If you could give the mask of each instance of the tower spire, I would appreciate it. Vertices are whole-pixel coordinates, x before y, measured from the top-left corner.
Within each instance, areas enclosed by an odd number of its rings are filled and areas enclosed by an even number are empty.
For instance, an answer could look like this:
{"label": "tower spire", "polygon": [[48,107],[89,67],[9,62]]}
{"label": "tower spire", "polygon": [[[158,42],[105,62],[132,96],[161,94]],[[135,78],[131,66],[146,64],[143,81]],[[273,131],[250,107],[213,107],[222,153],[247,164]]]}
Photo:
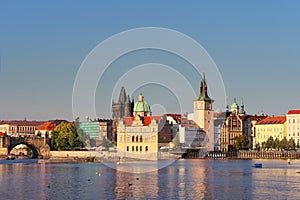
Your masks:
{"label": "tower spire", "polygon": [[211,100],[211,99],[208,95],[207,83],[206,82],[205,74],[203,71],[203,74],[200,86],[200,92],[199,101],[200,99],[203,100]]}
{"label": "tower spire", "polygon": [[124,86],[122,86],[121,89],[119,97],[119,103],[125,104],[123,103],[125,103],[127,98],[126,93]]}

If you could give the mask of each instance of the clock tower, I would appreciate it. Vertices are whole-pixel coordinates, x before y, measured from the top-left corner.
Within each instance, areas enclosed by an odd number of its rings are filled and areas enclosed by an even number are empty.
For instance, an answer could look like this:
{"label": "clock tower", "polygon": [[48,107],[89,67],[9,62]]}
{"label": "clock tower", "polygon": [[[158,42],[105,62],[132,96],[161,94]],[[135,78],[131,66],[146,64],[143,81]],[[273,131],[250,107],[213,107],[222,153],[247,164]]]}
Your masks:
{"label": "clock tower", "polygon": [[214,133],[213,108],[213,104],[214,100],[209,97],[208,94],[207,84],[205,79],[205,75],[203,72],[203,74],[200,87],[200,93],[199,97],[195,100],[194,101],[194,120],[200,128],[202,128],[206,133],[208,137],[209,143],[212,143],[212,147],[208,147],[213,149]]}

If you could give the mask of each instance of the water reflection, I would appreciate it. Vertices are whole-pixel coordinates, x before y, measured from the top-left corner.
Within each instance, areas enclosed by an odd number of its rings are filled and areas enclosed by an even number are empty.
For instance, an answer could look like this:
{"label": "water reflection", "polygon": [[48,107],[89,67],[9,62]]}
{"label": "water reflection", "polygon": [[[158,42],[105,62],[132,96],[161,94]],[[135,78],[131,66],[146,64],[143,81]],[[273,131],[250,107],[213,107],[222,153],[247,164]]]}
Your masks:
{"label": "water reflection", "polygon": [[10,165],[6,164],[0,164],[0,185],[1,199],[269,199],[273,197],[279,199],[297,199],[300,195],[299,187],[300,181],[300,174],[296,173],[300,170],[300,161],[293,161],[291,165],[287,165],[286,161],[258,161],[264,164],[262,169],[253,168],[255,161],[223,160],[180,160],[165,168],[147,173],[138,174],[119,171],[100,164],[14,164]]}

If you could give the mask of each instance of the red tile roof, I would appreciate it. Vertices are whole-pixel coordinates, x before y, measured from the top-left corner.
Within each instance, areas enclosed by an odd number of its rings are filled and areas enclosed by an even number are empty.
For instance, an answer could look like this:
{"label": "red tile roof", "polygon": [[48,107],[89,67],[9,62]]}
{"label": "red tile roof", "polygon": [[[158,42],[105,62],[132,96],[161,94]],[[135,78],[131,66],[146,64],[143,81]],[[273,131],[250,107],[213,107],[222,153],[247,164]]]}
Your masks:
{"label": "red tile roof", "polygon": [[213,116],[214,118],[218,118],[222,113],[223,112],[214,112]]}
{"label": "red tile roof", "polygon": [[4,135],[4,133],[2,132],[0,132],[0,137],[3,137]]}
{"label": "red tile roof", "polygon": [[192,120],[183,119],[181,122],[181,126],[185,127],[189,128],[187,127],[200,128],[197,124],[195,124],[197,123]]}
{"label": "red tile roof", "polygon": [[56,128],[56,124],[49,122],[47,122],[42,124],[35,129],[39,130],[54,130]]}
{"label": "red tile roof", "polygon": [[42,121],[35,121],[19,120],[8,120],[6,121],[0,121],[0,123],[1,125],[6,124],[10,125],[23,126],[39,126],[44,123],[46,122]]}
{"label": "red tile roof", "polygon": [[[144,117],[144,126],[148,126],[151,122],[153,120],[159,121],[162,120],[163,117],[161,116],[148,116]],[[125,124],[125,126],[131,126],[133,121],[134,121],[134,117],[125,117],[123,120]]]}
{"label": "red tile roof", "polygon": [[287,112],[289,113],[287,114],[300,114],[300,110],[291,110]]}
{"label": "red tile roof", "polygon": [[256,125],[260,125],[273,124],[284,124],[286,121],[286,116],[278,116],[276,117],[268,117],[256,123]]}
{"label": "red tile roof", "polygon": [[169,116],[173,118],[176,122],[176,123],[180,123],[182,116],[181,114],[166,114],[166,116]]}
{"label": "red tile roof", "polygon": [[254,116],[249,116],[248,120],[253,121],[260,121],[268,117],[269,116],[256,115],[252,115]]}

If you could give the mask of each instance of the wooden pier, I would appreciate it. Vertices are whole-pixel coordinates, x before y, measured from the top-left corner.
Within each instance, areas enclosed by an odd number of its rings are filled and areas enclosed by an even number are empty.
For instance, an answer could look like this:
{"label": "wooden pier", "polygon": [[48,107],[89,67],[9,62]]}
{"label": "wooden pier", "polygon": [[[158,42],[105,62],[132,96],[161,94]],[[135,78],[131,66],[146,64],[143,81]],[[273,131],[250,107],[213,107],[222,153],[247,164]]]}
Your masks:
{"label": "wooden pier", "polygon": [[256,151],[240,151],[239,153],[238,151],[237,158],[240,159],[300,159],[300,152],[284,151],[285,152],[277,151],[272,152],[264,151],[266,152]]}
{"label": "wooden pier", "polygon": [[209,154],[207,156],[208,159],[300,159],[300,152],[282,151],[276,151],[272,152],[264,151],[240,151],[238,152],[209,152]]}

